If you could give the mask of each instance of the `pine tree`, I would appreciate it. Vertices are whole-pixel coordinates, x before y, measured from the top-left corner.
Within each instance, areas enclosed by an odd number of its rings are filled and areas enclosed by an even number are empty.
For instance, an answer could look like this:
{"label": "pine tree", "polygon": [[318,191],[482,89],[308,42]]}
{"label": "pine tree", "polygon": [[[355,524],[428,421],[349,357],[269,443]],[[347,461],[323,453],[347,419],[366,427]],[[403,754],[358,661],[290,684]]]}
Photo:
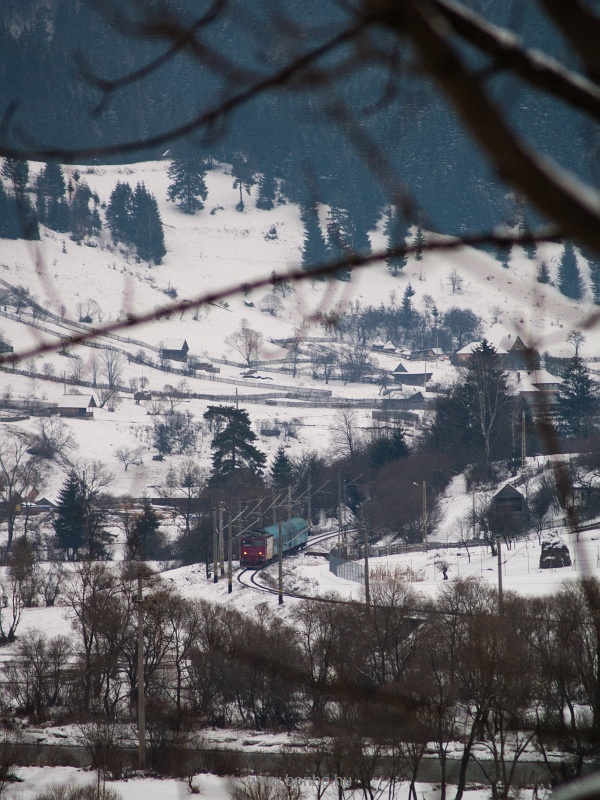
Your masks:
{"label": "pine tree", "polygon": [[275,491],[282,491],[291,484],[293,471],[292,464],[282,444],[277,451],[270,471],[271,485]]}
{"label": "pine tree", "polygon": [[463,382],[454,393],[454,401],[465,418],[461,427],[465,444],[477,444],[483,447],[485,463],[488,467],[491,462],[494,445],[506,427],[510,402],[506,373],[502,365],[500,357],[493,346],[484,339],[480,346],[474,348],[467,364],[463,371]]}
{"label": "pine tree", "polygon": [[253,442],[257,440],[257,436],[251,429],[249,416],[246,410],[227,406],[209,406],[203,417],[212,423],[218,423],[219,430],[214,435],[211,445],[213,451],[212,462],[212,473],[209,483],[214,486],[224,485],[236,477],[261,477],[266,461],[265,455],[254,446]]}
{"label": "pine tree", "polygon": [[155,197],[147,191],[143,183],[138,183],[135,190],[133,200],[133,241],[139,257],[149,262],[160,264],[166,252],[162,222]]}
{"label": "pine tree", "polygon": [[566,242],[558,270],[558,285],[561,292],[566,296],[575,300],[580,300],[583,294],[583,286],[575,252],[572,243]]}
{"label": "pine tree", "polygon": [[405,435],[402,428],[398,425],[390,434],[377,437],[371,444],[368,451],[370,463],[373,469],[377,469],[390,462],[406,457],[409,453],[409,449],[406,443]]}
{"label": "pine tree", "polygon": [[585,363],[579,356],[574,356],[568,363],[559,392],[557,402],[557,409],[562,429],[567,435],[576,436],[589,435],[591,427],[591,421],[597,410],[597,390],[594,382]]}
{"label": "pine tree", "polygon": [[208,193],[205,181],[206,173],[206,166],[203,158],[193,152],[185,155],[174,157],[168,169],[168,175],[172,182],[168,187],[167,196],[169,200],[174,202],[178,201],[178,206],[185,214],[194,214],[198,211],[203,209]]}
{"label": "pine tree", "polygon": [[235,177],[233,188],[239,189],[239,202],[236,206],[236,210],[243,212],[245,207],[243,199],[243,189],[246,189],[246,194],[250,195],[250,189],[256,182],[254,175],[255,171],[250,160],[246,154],[237,151],[232,158],[232,173]]}
{"label": "pine tree", "polygon": [[20,234],[16,202],[14,196],[7,194],[1,181],[0,182],[0,238],[11,239],[18,239]]}
{"label": "pine tree", "polygon": [[307,271],[311,271],[314,267],[322,265],[328,260],[329,254],[327,246],[321,228],[317,208],[315,204],[303,204],[301,207],[301,217],[305,229],[302,253],[302,268]]}
{"label": "pine tree", "polygon": [[88,184],[84,181],[79,181],[70,206],[70,226],[73,237],[76,241],[81,240],[86,236],[93,236],[98,234],[101,229],[101,222],[97,208],[92,204],[93,196]]}
{"label": "pine tree", "polygon": [[[327,239],[330,256],[335,260],[342,260],[354,252],[358,252],[358,248],[354,247],[355,242],[354,227],[347,211],[333,206],[330,210],[327,223]],[[345,281],[350,281],[351,271],[348,267],[336,271],[335,276],[338,280]]]}
{"label": "pine tree", "polygon": [[418,227],[414,239],[413,244],[415,248],[415,260],[419,261],[422,260],[422,249],[425,243],[425,237],[421,228],[422,227]]}
{"label": "pine tree", "polygon": [[1,173],[3,177],[12,184],[13,190],[16,196],[23,195],[26,191],[27,186],[29,179],[29,166],[27,161],[19,159],[6,158],[3,163]]}
{"label": "pine tree", "polygon": [[106,214],[107,223],[112,235],[113,241],[128,244],[132,242],[134,237],[133,224],[133,193],[129,183],[118,181],[110,196]]}
{"label": "pine tree", "polygon": [[134,560],[153,560],[161,557],[163,545],[162,538],[159,534],[160,526],[160,520],[149,499],[145,496],[142,501],[142,509],[140,513],[136,514],[128,521],[126,533],[126,542],[127,558]]}
{"label": "pine tree", "polygon": [[256,208],[263,210],[269,210],[273,209],[275,204],[277,187],[275,177],[269,172],[264,172],[259,179],[256,203]]}
{"label": "pine tree", "polygon": [[537,282],[544,284],[550,284],[550,274],[546,262],[542,261],[539,268],[537,278]]}
{"label": "pine tree", "polygon": [[52,229],[61,232],[66,232],[69,228],[68,208],[64,199],[66,187],[64,176],[61,166],[55,162],[47,162],[38,175],[35,182],[36,208],[38,219]]}
{"label": "pine tree", "polygon": [[[390,206],[384,229],[384,234],[387,239],[387,250],[389,254],[393,249],[404,245],[408,234],[408,230],[402,214],[396,206]],[[406,266],[408,260],[406,254],[390,256],[386,259],[387,267],[393,276],[397,276],[402,269]]]}
{"label": "pine tree", "polygon": [[587,260],[590,273],[590,282],[594,300],[594,303],[600,305],[600,262],[596,253],[581,246],[580,250],[583,257]]}
{"label": "pine tree", "polygon": [[404,318],[405,324],[409,321],[412,316],[413,312],[412,299],[415,295],[415,291],[410,283],[408,283],[404,292],[402,302],[402,314]]}
{"label": "pine tree", "polygon": [[55,531],[57,548],[62,551],[67,559],[73,561],[85,544],[85,525],[87,517],[82,483],[78,475],[72,470],[59,492],[53,525]]}
{"label": "pine tree", "polygon": [[500,244],[497,246],[496,253],[496,260],[499,261],[503,268],[508,269],[509,267],[509,261],[511,253],[511,249],[510,246]]}

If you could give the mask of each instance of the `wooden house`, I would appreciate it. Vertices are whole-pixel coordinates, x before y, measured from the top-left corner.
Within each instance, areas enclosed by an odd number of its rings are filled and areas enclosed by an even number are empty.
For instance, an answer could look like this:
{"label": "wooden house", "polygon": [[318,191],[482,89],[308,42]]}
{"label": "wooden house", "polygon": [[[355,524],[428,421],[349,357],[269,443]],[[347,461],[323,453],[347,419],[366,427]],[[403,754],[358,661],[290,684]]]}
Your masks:
{"label": "wooden house", "polygon": [[429,347],[423,349],[413,350],[410,355],[410,360],[415,361],[435,361],[445,355],[441,348],[433,347]]}
{"label": "wooden house", "polygon": [[74,418],[89,419],[93,418],[93,409],[97,407],[96,401],[92,395],[64,395],[58,403],[57,412],[61,417],[69,417]]}
{"label": "wooden house", "polygon": [[187,363],[189,345],[185,339],[167,339],[159,344],[160,350],[160,359],[167,362],[168,360]]}
{"label": "wooden house", "polygon": [[400,362],[392,374],[394,382],[402,385],[419,386],[424,387],[428,381],[432,378],[432,372],[427,369],[426,364],[410,363],[406,363]]}
{"label": "wooden house", "polygon": [[540,361],[539,352],[533,347],[524,343],[520,336],[511,334],[506,334],[498,343],[497,347],[502,349],[507,353],[506,362],[507,369],[530,370],[539,367]]}
{"label": "wooden house", "polygon": [[[454,353],[452,361],[456,366],[466,366],[472,357],[473,351],[481,347],[482,341],[474,341],[469,343]],[[501,367],[506,368],[508,360],[508,352],[500,346],[492,345],[497,354],[500,358],[498,359]]]}
{"label": "wooden house", "polygon": [[509,482],[492,497],[490,505],[490,511],[497,514],[508,515],[523,515],[527,510],[527,503],[523,494],[511,484]]}
{"label": "wooden house", "polygon": [[541,414],[549,412],[556,406],[562,379],[551,374],[545,368],[535,370],[518,370],[514,373],[515,377],[513,383],[519,395],[530,407],[534,414]]}

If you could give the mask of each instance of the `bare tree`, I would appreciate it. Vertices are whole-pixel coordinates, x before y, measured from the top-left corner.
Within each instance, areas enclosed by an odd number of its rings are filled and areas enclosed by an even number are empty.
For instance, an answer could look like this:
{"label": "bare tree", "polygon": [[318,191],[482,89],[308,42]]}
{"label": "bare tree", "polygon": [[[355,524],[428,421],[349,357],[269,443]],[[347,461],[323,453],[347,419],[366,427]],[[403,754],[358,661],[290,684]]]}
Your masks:
{"label": "bare tree", "polygon": [[124,465],[124,470],[127,471],[130,466],[138,466],[142,464],[142,457],[145,449],[142,445],[136,448],[122,447],[118,448],[115,452],[116,457]]}
{"label": "bare tree", "polygon": [[259,351],[263,341],[263,336],[260,332],[250,328],[246,319],[242,319],[240,330],[235,332],[225,339],[225,343],[230,347],[238,352],[244,359],[249,368],[258,358]]}
{"label": "bare tree", "polygon": [[338,408],[335,413],[330,429],[332,444],[334,451],[339,458],[353,458],[361,444],[362,438],[361,432],[358,426],[359,418],[357,411],[351,408]]}
{"label": "bare tree", "polygon": [[36,420],[34,432],[29,439],[30,445],[30,453],[42,459],[62,461],[66,460],[69,453],[78,446],[70,428],[59,419],[52,417],[42,417]]}
{"label": "bare tree", "polygon": [[103,351],[101,356],[102,370],[102,374],[110,389],[116,389],[122,381],[123,377],[123,359],[119,352],[115,350],[109,349]]}
{"label": "bare tree", "polygon": [[39,458],[30,455],[28,441],[14,434],[9,434],[0,443],[0,499],[3,505],[2,516],[7,521],[7,550],[10,550],[13,541],[16,519],[20,512],[20,505],[22,501],[27,499],[30,494],[39,491],[44,484],[45,470]]}

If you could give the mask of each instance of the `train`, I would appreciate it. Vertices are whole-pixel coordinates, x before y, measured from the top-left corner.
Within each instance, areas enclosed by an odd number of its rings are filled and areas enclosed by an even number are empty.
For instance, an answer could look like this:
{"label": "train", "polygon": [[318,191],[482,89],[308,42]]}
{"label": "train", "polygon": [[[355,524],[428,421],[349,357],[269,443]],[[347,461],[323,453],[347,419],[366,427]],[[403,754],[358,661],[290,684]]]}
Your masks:
{"label": "train", "polygon": [[[253,567],[265,565],[277,558],[279,554],[279,523],[265,527],[259,532],[252,533],[242,538],[240,549],[240,564],[244,567]],[[308,542],[309,523],[305,520],[298,517],[281,522],[282,532],[282,554],[286,555],[304,548]]]}

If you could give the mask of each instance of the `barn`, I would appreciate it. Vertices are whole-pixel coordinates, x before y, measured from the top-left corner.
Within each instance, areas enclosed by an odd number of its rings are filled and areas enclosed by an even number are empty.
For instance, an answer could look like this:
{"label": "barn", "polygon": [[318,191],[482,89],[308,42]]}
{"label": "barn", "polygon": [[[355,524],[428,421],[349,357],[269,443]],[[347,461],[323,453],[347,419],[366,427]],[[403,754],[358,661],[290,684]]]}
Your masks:
{"label": "barn", "polygon": [[169,360],[187,363],[189,345],[185,339],[166,339],[160,343],[160,358],[164,361]]}
{"label": "barn", "polygon": [[58,414],[62,417],[89,419],[93,418],[93,409],[97,407],[94,397],[91,395],[64,395],[58,403],[57,410]]}

